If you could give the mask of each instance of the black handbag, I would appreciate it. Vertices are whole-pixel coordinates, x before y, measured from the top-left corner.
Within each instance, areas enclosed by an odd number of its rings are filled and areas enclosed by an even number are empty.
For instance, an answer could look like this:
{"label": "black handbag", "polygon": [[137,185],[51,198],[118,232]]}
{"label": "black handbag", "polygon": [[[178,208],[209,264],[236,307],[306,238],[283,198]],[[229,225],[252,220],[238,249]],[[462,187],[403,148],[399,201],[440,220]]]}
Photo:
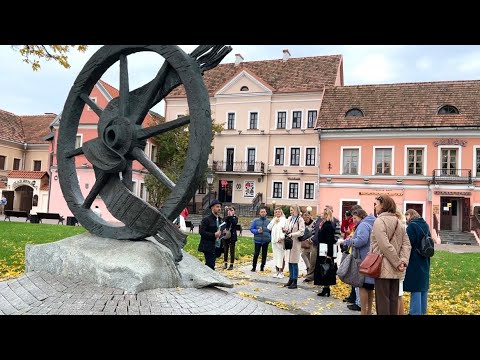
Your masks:
{"label": "black handbag", "polygon": [[293,240],[289,235],[285,235],[284,242],[284,249],[287,250],[288,250],[292,249],[293,245]]}
{"label": "black handbag", "polygon": [[321,285],[326,286],[335,285],[336,283],[337,264],[330,258],[325,259],[325,263],[321,263],[317,262],[315,268],[314,285]]}

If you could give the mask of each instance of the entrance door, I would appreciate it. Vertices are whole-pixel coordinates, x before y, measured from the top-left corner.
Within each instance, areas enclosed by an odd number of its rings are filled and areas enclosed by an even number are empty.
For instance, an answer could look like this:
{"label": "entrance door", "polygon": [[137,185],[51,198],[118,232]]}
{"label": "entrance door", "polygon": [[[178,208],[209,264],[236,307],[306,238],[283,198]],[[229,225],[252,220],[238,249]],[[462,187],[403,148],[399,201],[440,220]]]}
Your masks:
{"label": "entrance door", "polygon": [[227,148],[226,159],[226,171],[233,171],[234,159],[234,149],[232,148]]}
{"label": "entrance door", "polygon": [[353,205],[357,205],[357,201],[342,201],[342,206],[341,213],[339,217],[341,219],[343,219],[345,216],[345,212],[350,210]]}
{"label": "entrance door", "polygon": [[7,200],[7,205],[5,206],[5,210],[13,210],[14,198],[14,191],[3,191],[3,194]]}
{"label": "entrance door", "polygon": [[452,210],[451,206],[448,206],[450,202],[451,205],[451,199],[446,197],[441,197],[440,204],[441,209],[440,216],[440,230],[452,230]]}
{"label": "entrance door", "polygon": [[33,189],[30,187],[25,185],[18,187],[15,191],[17,196],[19,196],[19,210],[22,211],[26,211],[28,214],[32,208]]}
{"label": "entrance door", "polygon": [[462,205],[462,231],[470,231],[470,198],[463,198]]}
{"label": "entrance door", "polygon": [[218,200],[221,202],[226,203],[231,203],[232,201],[233,185],[233,181],[220,180],[219,183],[219,196]]}

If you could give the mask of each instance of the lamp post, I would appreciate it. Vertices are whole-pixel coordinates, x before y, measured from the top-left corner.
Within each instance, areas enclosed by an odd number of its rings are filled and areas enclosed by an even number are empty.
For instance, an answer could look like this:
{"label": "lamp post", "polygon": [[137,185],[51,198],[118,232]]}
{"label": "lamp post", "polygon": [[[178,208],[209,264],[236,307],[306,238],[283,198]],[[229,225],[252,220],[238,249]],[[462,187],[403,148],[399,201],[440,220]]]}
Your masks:
{"label": "lamp post", "polygon": [[275,209],[276,201],[274,200],[272,200],[272,213],[274,214],[275,213]]}
{"label": "lamp post", "polygon": [[209,187],[209,198],[208,196],[209,202],[209,206],[211,202],[211,194],[213,186],[214,180],[214,174],[210,171],[207,175],[206,179],[208,187]]}

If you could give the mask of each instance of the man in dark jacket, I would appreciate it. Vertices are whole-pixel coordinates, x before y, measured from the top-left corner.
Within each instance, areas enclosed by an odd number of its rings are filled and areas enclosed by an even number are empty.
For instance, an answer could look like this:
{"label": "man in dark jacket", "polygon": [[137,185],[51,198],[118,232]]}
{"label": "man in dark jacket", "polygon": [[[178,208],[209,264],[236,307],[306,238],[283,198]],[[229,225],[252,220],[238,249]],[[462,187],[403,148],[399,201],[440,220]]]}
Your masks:
{"label": "man in dark jacket", "polygon": [[205,265],[209,266],[211,269],[215,270],[215,263],[216,255],[215,250],[216,246],[216,242],[220,241],[221,232],[220,227],[222,220],[220,217],[220,213],[222,209],[222,203],[215,199],[210,204],[211,214],[203,218],[199,230],[201,237],[200,242],[198,247],[198,251],[204,253],[205,259]]}
{"label": "man in dark jacket", "polygon": [[251,271],[256,271],[256,267],[258,258],[260,253],[260,248],[262,251],[262,259],[260,271],[264,271],[268,250],[268,246],[271,240],[271,231],[266,227],[270,224],[270,220],[266,218],[267,212],[267,207],[261,207],[259,212],[260,216],[259,218],[255,218],[251,223],[250,230],[254,236],[255,251],[254,254],[252,267]]}

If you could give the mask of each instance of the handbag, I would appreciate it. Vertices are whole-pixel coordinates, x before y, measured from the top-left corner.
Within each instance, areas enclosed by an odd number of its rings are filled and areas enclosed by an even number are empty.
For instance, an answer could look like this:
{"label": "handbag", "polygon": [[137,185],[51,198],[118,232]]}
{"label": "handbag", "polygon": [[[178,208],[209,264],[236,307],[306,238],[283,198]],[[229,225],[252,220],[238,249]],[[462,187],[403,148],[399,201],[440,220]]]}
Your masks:
{"label": "handbag", "polygon": [[337,264],[331,259],[327,258],[325,263],[317,263],[315,267],[314,284],[317,285],[322,285],[327,286],[336,284]]}
{"label": "handbag", "polygon": [[357,252],[355,248],[352,253],[346,254],[343,255],[340,265],[337,272],[338,277],[345,283],[350,285],[354,287],[362,287],[364,282],[364,275],[359,272],[360,261],[354,256]]}
{"label": "handbag", "polygon": [[223,239],[227,240],[231,239],[232,233],[231,235],[231,230],[227,229],[228,230],[225,230],[224,234]]}
{"label": "handbag", "polygon": [[306,241],[302,241],[301,244],[301,248],[306,249],[310,249],[311,247],[311,243],[309,241],[305,240]]}
{"label": "handbag", "polygon": [[312,237],[313,230],[309,227],[305,227],[304,234],[297,239],[300,241],[304,241]]}
{"label": "handbag", "polygon": [[292,249],[293,245],[293,240],[290,235],[285,235],[284,242],[284,248],[285,250],[289,250]]}
{"label": "handbag", "polygon": [[[359,270],[361,274],[368,276],[372,278],[379,278],[381,274],[383,255],[384,254],[369,253],[367,255],[360,265]],[[395,233],[399,222],[397,219],[397,223],[393,233],[389,240],[390,243]]]}

